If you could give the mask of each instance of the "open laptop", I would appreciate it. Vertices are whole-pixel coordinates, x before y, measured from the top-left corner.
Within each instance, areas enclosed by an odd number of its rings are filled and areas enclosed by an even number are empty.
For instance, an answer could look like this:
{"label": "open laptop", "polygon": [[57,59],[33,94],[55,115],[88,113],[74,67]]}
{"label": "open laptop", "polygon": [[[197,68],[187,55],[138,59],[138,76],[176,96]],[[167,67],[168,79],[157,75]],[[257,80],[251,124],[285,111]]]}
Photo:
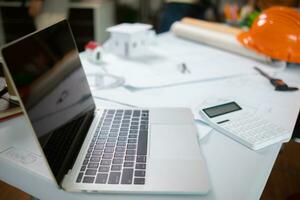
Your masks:
{"label": "open laptop", "polygon": [[79,56],[68,22],[64,20],[49,27],[26,36],[3,47],[1,51],[6,67],[18,93],[25,114],[39,142],[50,170],[58,185],[66,191],[81,192],[106,192],[113,193],[117,192],[128,193],[203,194],[208,192],[209,184],[206,165],[198,143],[197,130],[194,124],[192,112],[188,109],[180,108],[117,109],[96,108]]}

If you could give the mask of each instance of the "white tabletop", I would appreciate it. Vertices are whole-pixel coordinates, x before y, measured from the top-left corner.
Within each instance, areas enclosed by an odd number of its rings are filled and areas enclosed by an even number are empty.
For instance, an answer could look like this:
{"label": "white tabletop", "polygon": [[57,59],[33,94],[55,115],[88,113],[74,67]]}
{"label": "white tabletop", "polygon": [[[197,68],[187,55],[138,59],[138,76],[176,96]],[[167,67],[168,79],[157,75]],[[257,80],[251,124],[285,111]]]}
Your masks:
{"label": "white tabletop", "polygon": [[[33,135],[23,117],[20,117],[0,124],[0,179],[5,181],[38,198],[43,200],[62,199],[66,200],[73,199],[184,199],[259,199],[266,183],[282,144],[273,145],[259,151],[253,151],[225,136],[220,133],[213,131],[207,136],[200,141],[201,147],[208,166],[208,171],[211,182],[211,191],[206,195],[201,196],[161,195],[131,195],[72,193],[65,192],[57,188],[56,184],[47,171],[47,167],[42,158]],[[238,96],[250,105],[259,107],[260,110],[264,110],[272,113],[274,122],[285,123],[287,128],[292,129],[296,120],[300,105],[299,100],[299,92],[289,93],[283,93],[275,92],[271,85],[263,78],[257,75],[252,75],[228,79],[226,83],[219,80],[204,82],[198,82],[157,89],[134,91],[130,91],[122,87],[110,90],[103,90],[93,91],[97,105],[102,108],[106,106],[113,107],[122,105],[102,100],[105,97],[119,101],[127,100],[118,96],[122,95],[130,95],[131,100],[137,97],[141,100],[125,102],[124,103],[140,106],[165,106],[169,102],[168,106],[180,106],[193,107],[195,99],[203,96],[219,97],[218,94],[224,94],[224,87],[226,87],[227,97]],[[300,67],[290,67],[277,74],[279,76],[289,83],[299,86],[300,82],[297,77],[300,75]],[[85,66],[86,72],[99,70],[93,65]],[[257,85],[257,90],[253,90],[253,85]],[[147,98],[152,98],[151,102],[147,101]],[[249,98],[253,100],[246,100]]]}

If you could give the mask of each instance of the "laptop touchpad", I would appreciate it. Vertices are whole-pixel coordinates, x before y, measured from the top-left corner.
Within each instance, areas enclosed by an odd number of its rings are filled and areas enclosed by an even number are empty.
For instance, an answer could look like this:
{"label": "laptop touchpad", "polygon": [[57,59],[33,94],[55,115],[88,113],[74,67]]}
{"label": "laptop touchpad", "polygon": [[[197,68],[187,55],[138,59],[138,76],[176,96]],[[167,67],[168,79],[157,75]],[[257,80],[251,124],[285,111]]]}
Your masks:
{"label": "laptop touchpad", "polygon": [[200,148],[197,141],[198,140],[196,130],[194,126],[190,125],[151,125],[150,144],[150,155],[148,165],[149,167],[147,171],[148,174],[147,179],[148,186],[154,190],[161,191],[165,190],[170,191],[184,191],[194,193],[204,193],[208,190],[206,177],[203,175],[205,166],[201,155]]}
{"label": "laptop touchpad", "polygon": [[200,153],[200,149],[197,141],[198,139],[197,135],[197,131],[193,125],[162,125],[154,124],[149,128],[151,128],[150,139],[150,156],[153,160],[154,158],[171,159],[188,159],[199,158]]}

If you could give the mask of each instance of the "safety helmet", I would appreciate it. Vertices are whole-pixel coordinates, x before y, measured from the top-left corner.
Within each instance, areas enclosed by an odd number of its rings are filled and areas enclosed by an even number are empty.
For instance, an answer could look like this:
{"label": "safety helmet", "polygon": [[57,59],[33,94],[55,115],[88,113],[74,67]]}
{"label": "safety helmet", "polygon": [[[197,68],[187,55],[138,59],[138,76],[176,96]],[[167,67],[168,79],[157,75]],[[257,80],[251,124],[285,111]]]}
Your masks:
{"label": "safety helmet", "polygon": [[256,52],[264,54],[272,58],[281,60],[293,63],[300,63],[300,12],[292,8],[276,6],[277,7],[272,7],[264,11],[256,18],[248,32],[243,32],[237,35],[238,41],[242,43],[246,47],[256,51]]}

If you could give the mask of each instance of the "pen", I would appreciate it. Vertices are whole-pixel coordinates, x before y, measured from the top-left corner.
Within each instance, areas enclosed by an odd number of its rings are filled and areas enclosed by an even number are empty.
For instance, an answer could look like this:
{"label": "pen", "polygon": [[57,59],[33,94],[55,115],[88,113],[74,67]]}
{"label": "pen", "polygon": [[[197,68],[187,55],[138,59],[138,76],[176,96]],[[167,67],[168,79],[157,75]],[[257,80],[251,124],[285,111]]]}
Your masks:
{"label": "pen", "polygon": [[179,66],[180,68],[179,69],[181,73],[185,74],[186,73],[191,73],[186,64],[184,63],[183,63]]}
{"label": "pen", "polygon": [[275,90],[280,91],[295,91],[299,89],[296,87],[289,87],[283,80],[274,78],[269,75],[259,68],[258,67],[254,67],[255,71],[256,70],[263,76],[270,80],[271,84],[275,87]]}

